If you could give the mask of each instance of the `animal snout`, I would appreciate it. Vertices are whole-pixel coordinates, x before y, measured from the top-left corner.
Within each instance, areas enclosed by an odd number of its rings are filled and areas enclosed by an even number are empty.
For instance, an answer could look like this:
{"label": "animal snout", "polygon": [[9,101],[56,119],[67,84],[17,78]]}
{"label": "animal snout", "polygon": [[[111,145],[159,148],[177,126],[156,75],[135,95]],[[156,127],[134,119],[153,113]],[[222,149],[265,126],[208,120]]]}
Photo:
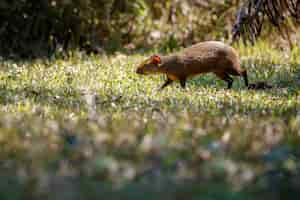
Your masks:
{"label": "animal snout", "polygon": [[136,70],[137,75],[138,74],[144,74],[144,73],[143,69],[139,68]]}

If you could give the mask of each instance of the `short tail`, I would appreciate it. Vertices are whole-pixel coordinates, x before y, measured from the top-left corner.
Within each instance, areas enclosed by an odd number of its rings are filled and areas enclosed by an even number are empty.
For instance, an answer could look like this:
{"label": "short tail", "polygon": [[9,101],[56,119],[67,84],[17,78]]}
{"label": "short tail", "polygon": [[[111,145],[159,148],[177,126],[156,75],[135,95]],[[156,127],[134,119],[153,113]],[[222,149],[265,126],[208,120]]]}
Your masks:
{"label": "short tail", "polygon": [[243,76],[246,87],[248,87],[248,80],[247,71],[245,70],[243,71],[242,72],[242,76]]}

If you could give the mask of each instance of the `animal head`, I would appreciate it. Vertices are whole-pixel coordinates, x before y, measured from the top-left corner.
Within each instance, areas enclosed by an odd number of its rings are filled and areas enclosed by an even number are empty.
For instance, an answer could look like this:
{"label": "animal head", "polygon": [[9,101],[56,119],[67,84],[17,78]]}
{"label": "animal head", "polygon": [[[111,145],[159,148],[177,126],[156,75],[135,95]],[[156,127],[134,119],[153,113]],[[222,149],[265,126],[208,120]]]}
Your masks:
{"label": "animal head", "polygon": [[153,74],[161,72],[160,71],[161,57],[157,55],[153,55],[140,64],[136,71],[136,73],[145,75],[149,74]]}

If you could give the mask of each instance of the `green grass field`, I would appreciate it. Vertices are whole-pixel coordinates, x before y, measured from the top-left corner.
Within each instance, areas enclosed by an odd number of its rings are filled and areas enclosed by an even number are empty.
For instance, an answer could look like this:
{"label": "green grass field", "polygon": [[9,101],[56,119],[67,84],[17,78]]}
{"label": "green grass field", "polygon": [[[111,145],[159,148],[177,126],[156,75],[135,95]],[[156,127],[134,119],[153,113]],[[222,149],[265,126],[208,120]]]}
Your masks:
{"label": "green grass field", "polygon": [[166,78],[162,76],[140,76],[134,73],[136,66],[150,54],[88,56],[76,52],[67,59],[61,59],[26,61],[1,61],[0,68],[0,199],[92,199],[99,199],[102,195],[106,199],[250,199],[278,198],[292,199],[300,190],[300,48],[296,48],[292,51],[282,51],[274,49],[261,42],[253,47],[237,46],[241,56],[242,66],[247,69],[250,82],[265,81],[272,85],[273,89],[263,90],[248,90],[240,78],[235,77],[232,91],[226,89],[225,83],[211,75],[203,75],[188,81],[186,90],[181,89],[177,82],[161,92],[156,91]]}

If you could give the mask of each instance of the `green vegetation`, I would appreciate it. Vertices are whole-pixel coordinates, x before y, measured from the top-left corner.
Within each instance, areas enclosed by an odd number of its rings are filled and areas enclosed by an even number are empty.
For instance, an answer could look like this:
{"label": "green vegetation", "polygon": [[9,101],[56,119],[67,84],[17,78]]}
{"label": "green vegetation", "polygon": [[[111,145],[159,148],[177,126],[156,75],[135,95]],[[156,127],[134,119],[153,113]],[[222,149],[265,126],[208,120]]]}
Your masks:
{"label": "green vegetation", "polygon": [[[252,16],[255,9],[250,6],[245,6],[248,1],[253,3],[249,5],[256,5],[256,1],[242,0],[225,1],[207,0],[203,1],[195,0],[119,0],[66,0],[62,1],[52,0],[1,0],[0,5],[0,56],[7,58],[20,59],[50,57],[54,54],[77,50],[100,53],[104,51],[111,53],[121,50],[148,49],[157,48],[167,50],[189,45],[204,40],[230,40],[233,27],[236,20],[235,33],[242,32],[246,38],[251,40],[256,36],[260,35],[259,25],[268,20],[267,16],[261,17],[262,13],[257,16]],[[293,34],[298,31],[297,24],[293,25],[292,21],[288,20],[288,26],[279,23],[288,15],[281,7],[285,7],[283,3],[287,1],[296,8],[290,13],[297,12],[296,0],[284,0],[279,3],[274,1],[263,1],[270,5],[263,8],[264,14],[271,13],[277,20],[271,22],[280,24],[281,29],[273,28],[264,23],[261,34],[262,38],[270,40],[274,46],[298,46],[300,39]],[[238,9],[242,6],[250,8],[251,12],[242,12],[244,17],[236,21]],[[285,43],[278,39],[278,34],[285,39]],[[285,33],[287,27],[289,34]],[[253,31],[257,32],[254,36]]]}
{"label": "green vegetation", "polygon": [[163,82],[163,76],[138,76],[135,72],[136,65],[149,55],[140,54],[128,55],[122,54],[90,56],[74,51],[68,59],[24,61],[1,61],[0,80],[0,153],[1,166],[0,195],[1,199],[97,199],[103,195],[108,199],[260,199],[278,197],[291,200],[299,192],[300,174],[300,49],[296,48],[289,52],[272,49],[263,42],[259,42],[255,47],[237,46],[242,58],[243,66],[248,69],[250,82],[265,81],[273,85],[273,89],[259,91],[245,89],[242,80],[235,79],[233,90],[225,90],[226,84],[211,75],[201,76],[188,81],[186,90],[182,90],[177,83],[160,92],[156,91]]}

